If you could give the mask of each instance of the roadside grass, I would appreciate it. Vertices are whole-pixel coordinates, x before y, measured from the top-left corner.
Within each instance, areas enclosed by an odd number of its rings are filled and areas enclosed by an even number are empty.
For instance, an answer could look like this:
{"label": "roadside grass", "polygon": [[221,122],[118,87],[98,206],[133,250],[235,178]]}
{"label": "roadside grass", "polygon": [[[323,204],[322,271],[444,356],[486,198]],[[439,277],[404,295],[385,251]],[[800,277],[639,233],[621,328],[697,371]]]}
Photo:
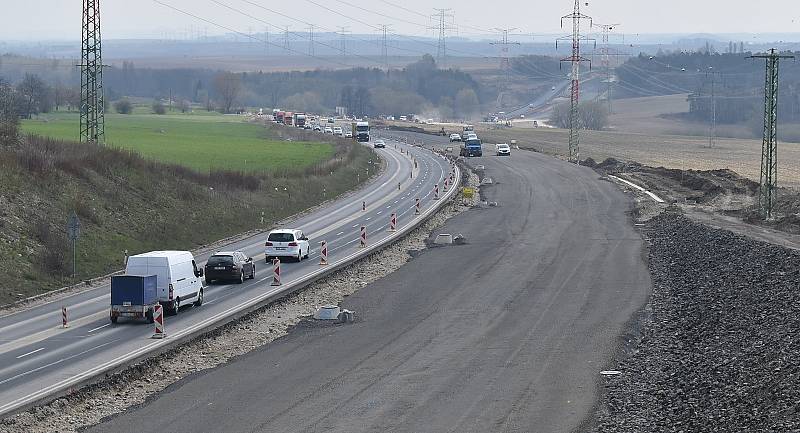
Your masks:
{"label": "roadside grass", "polygon": [[[130,254],[161,249],[190,249],[250,230],[269,227],[276,222],[354,188],[378,169],[374,152],[367,147],[348,141],[325,137],[331,152],[329,157],[301,168],[252,173],[218,170],[203,173],[181,165],[158,162],[127,149],[70,142],[38,136],[27,136],[21,145],[13,147],[0,146],[0,234],[0,305],[121,269],[125,250]],[[83,224],[77,244],[77,278],[71,278],[71,249],[66,237],[66,221],[75,211]],[[261,125],[263,135],[278,136]]]}
{"label": "roadside grass", "polygon": [[[179,164],[201,172],[209,172],[213,170],[232,170],[250,173],[275,171],[287,168],[303,168],[328,159],[334,154],[333,146],[327,143],[302,142],[279,140],[269,137],[262,125],[245,122],[241,116],[212,114],[202,111],[190,114],[172,113],[163,115],[147,114],[144,107],[135,106],[135,115],[106,114],[106,143],[111,146],[135,151],[148,158],[163,162]],[[40,116],[22,122],[23,132],[65,140],[74,140],[78,139],[79,117],[77,113],[59,112]]]}

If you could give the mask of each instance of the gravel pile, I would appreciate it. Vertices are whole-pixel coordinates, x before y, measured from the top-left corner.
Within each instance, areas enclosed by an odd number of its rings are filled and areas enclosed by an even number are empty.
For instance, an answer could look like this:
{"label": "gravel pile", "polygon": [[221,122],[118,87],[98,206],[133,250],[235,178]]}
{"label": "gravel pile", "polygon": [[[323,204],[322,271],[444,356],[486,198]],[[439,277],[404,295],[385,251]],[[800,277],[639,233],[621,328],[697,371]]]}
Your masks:
{"label": "gravel pile", "polygon": [[[80,428],[97,424],[104,418],[142,403],[168,386],[196,372],[213,368],[287,334],[290,328],[310,316],[321,306],[340,303],[345,297],[398,269],[412,258],[413,252],[425,249],[425,240],[434,229],[442,225],[446,220],[468,208],[454,201],[442,209],[414,231],[396,243],[348,267],[341,270],[303,290],[254,312],[237,321],[215,330],[159,356],[146,360],[95,385],[87,387],[66,397],[57,399],[46,405],[0,420],[0,433],[30,433],[75,432]],[[480,184],[477,175],[470,174],[464,176],[464,183],[473,186]]]}
{"label": "gravel pile", "polygon": [[600,376],[605,386],[595,426],[596,432],[775,432],[800,431],[800,289],[800,253],[695,223],[677,213],[667,212],[648,221],[644,234],[649,242],[649,264],[654,286],[653,295],[641,318],[633,323],[623,345],[620,364],[609,368],[621,372],[617,375]]}

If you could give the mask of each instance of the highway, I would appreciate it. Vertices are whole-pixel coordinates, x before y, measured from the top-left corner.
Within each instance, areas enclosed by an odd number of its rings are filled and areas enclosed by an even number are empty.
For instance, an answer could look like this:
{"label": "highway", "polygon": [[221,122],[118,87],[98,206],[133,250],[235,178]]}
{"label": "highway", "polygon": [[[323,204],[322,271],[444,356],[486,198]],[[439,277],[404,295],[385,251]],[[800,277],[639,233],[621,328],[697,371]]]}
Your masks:
{"label": "highway", "polygon": [[[627,214],[633,206],[629,197],[592,170],[532,152],[514,151],[510,157],[495,157],[487,145],[483,157],[469,159],[469,164],[482,164],[494,183],[482,186],[482,196],[500,205],[473,209],[451,219],[438,233],[461,233],[467,238],[467,245],[429,248],[394,273],[349,296],[341,305],[356,312],[357,322],[345,325],[301,324],[283,338],[217,368],[186,378],[145,403],[86,431],[97,432],[136,432],[146,422],[172,432],[223,431],[250,432],[560,432],[585,431],[603,380],[599,372],[609,368],[625,325],[646,301],[653,286],[643,257],[643,241]],[[390,132],[439,145],[448,146],[446,137]]]}
{"label": "highway", "polygon": [[[44,397],[72,388],[97,375],[162,349],[171,341],[190,336],[219,322],[242,308],[252,308],[286,290],[294,282],[324,272],[319,263],[319,240],[328,241],[330,268],[363,252],[359,247],[359,226],[365,225],[370,245],[390,236],[388,229],[391,213],[396,212],[399,231],[423,217],[414,215],[415,199],[420,197],[423,212],[432,208],[434,186],[450,174],[450,165],[447,160],[428,151],[399,144],[397,150],[392,143],[388,148],[377,150],[385,162],[385,170],[373,181],[361,190],[326,205],[285,225],[289,227],[302,229],[311,239],[312,249],[309,259],[300,263],[282,263],[282,286],[272,287],[272,267],[265,265],[263,247],[267,235],[259,235],[221,247],[217,250],[240,250],[253,257],[257,264],[257,277],[242,284],[213,285],[205,289],[202,307],[184,307],[177,316],[166,316],[167,340],[152,340],[153,325],[120,321],[116,326],[109,323],[110,288],[105,286],[84,291],[16,313],[0,317],[0,416],[22,409]],[[68,307],[69,328],[61,328],[61,305]],[[214,251],[194,256],[202,264]],[[417,168],[407,153],[400,153],[410,151],[417,162]],[[363,200],[368,205],[365,212],[360,208]]]}

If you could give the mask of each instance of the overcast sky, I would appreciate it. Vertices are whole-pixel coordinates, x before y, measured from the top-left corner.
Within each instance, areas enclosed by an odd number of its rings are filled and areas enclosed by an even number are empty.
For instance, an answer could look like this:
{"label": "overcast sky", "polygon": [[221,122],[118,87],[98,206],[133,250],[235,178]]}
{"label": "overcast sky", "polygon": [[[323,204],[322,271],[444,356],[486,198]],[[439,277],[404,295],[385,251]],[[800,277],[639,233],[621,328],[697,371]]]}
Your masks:
{"label": "overcast sky", "polygon": [[[451,8],[463,37],[480,32],[476,29],[491,29],[496,27],[517,28],[517,33],[532,34],[560,33],[559,18],[571,11],[573,0],[538,0],[495,2],[483,0],[295,0],[289,1],[237,0],[192,0],[158,0],[219,24],[244,32],[263,32],[266,22],[279,27],[290,25],[292,30],[299,31],[308,26],[291,19],[257,7],[253,3],[272,9],[290,17],[314,24],[320,28],[335,29],[346,25],[352,33],[373,33],[377,31],[366,24],[391,24],[394,33],[433,35],[432,31],[424,28],[433,22],[425,17],[434,12],[433,8]],[[621,23],[618,29],[628,35],[640,33],[731,33],[800,32],[800,0],[590,0],[587,7],[582,0],[582,12],[592,16],[596,23]],[[214,25],[180,13],[159,4],[154,0],[101,0],[101,23],[104,38],[149,37],[183,37],[190,33],[222,34],[226,31]],[[81,2],[77,0],[3,0],[0,22],[0,40],[80,39]],[[244,16],[222,5],[239,9],[258,19]],[[353,19],[324,10],[323,5]]]}

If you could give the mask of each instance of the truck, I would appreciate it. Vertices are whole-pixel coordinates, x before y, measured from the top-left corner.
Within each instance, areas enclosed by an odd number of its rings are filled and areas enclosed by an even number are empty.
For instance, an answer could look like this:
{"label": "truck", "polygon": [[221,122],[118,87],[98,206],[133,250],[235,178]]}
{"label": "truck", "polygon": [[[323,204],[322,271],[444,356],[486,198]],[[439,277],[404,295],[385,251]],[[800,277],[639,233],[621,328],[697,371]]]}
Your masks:
{"label": "truck", "polygon": [[305,127],[306,121],[306,114],[301,112],[295,112],[293,116],[293,122],[294,126],[301,128]]}
{"label": "truck", "polygon": [[285,112],[283,111],[278,111],[274,113],[276,123],[283,124],[284,122]]}
{"label": "truck", "polygon": [[358,142],[370,142],[370,129],[368,121],[360,121],[352,123],[352,128],[353,138]]}
{"label": "truck", "polygon": [[125,271],[125,276],[144,276],[157,275],[157,292],[158,300],[167,311],[173,314],[178,314],[180,307],[192,304],[199,307],[203,302],[203,293],[204,287],[203,283],[204,269],[198,266],[191,252],[187,251],[154,251],[146,253],[138,254],[128,258]]}
{"label": "truck", "polygon": [[128,317],[136,319],[145,318],[149,323],[153,323],[155,306],[159,304],[157,285],[157,275],[136,276],[134,275],[120,275],[111,277],[111,293],[110,322],[117,323],[119,317]]}
{"label": "truck", "polygon": [[469,157],[478,156],[478,157],[482,156],[482,144],[480,139],[468,139],[463,141],[461,147],[460,152],[460,156]]}
{"label": "truck", "polygon": [[292,112],[288,112],[288,111],[284,113],[284,125],[288,126],[292,126],[294,118],[293,119],[294,113]]}
{"label": "truck", "polygon": [[463,139],[464,138],[468,137],[469,134],[474,134],[474,126],[472,125],[466,125],[464,126],[463,126],[461,135]]}

